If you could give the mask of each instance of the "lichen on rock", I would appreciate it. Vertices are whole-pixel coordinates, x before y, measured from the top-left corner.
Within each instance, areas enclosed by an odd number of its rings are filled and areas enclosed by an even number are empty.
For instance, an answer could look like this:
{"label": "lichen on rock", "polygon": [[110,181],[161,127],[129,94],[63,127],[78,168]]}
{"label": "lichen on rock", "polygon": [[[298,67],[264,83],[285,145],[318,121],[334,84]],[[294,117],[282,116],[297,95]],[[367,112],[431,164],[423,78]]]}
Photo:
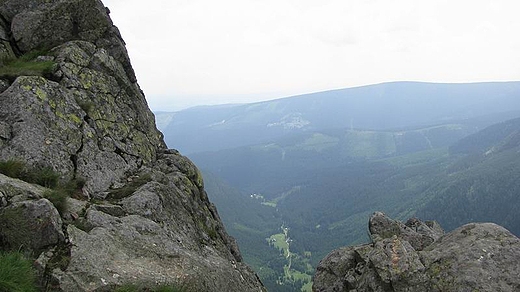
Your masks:
{"label": "lichen on rock", "polygon": [[35,260],[42,291],[110,291],[125,284],[143,284],[148,288],[160,284],[173,284],[188,291],[265,291],[255,273],[243,262],[235,241],[226,233],[214,205],[209,202],[200,173],[193,163],[176,151],[167,149],[136,79],[123,41],[101,0],[33,0],[25,1],[7,0],[0,2],[0,58],[21,58],[25,54],[37,55],[28,62],[53,62],[52,71],[45,75],[21,70],[19,75],[0,79],[0,161],[18,160],[31,167],[51,170],[59,175],[59,186],[66,186],[77,181],[85,181],[65,201],[67,207],[58,212],[54,204],[44,198],[45,188],[0,175],[0,250],[21,249],[28,252]]}

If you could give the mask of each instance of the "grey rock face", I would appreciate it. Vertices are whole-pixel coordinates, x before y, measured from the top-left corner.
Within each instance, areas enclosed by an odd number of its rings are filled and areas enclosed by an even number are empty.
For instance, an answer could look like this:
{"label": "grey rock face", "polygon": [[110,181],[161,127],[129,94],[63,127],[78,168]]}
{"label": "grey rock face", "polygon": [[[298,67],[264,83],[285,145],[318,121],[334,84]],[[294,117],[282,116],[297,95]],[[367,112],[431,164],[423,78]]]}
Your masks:
{"label": "grey rock face", "polygon": [[0,102],[4,105],[0,110],[0,117],[4,124],[3,128],[11,129],[9,137],[1,141],[0,158],[18,157],[34,165],[48,165],[61,172],[65,177],[70,176],[87,178],[87,186],[90,192],[95,193],[105,189],[128,173],[135,172],[141,165],[154,161],[156,149],[164,147],[160,133],[156,130],[152,115],[147,107],[146,102],[138,87],[127,79],[123,69],[104,49],[98,49],[91,43],[75,41],[55,48],[52,52],[57,63],[55,75],[60,77],[59,83],[37,76],[19,76],[10,87],[0,95]]}
{"label": "grey rock face", "polygon": [[62,231],[62,221],[58,212],[50,202],[46,199],[41,198],[42,189],[30,185],[23,182],[0,175],[0,190],[2,205],[0,208],[0,246],[16,249],[23,249],[38,253],[48,247],[54,246],[64,241],[65,237]]}
{"label": "grey rock face", "polygon": [[39,0],[29,0],[25,1],[13,0],[5,0],[0,5],[0,13],[6,21],[4,30],[9,32],[12,36],[12,40],[16,51],[23,53],[36,49],[51,48],[72,40],[83,40],[94,44],[98,47],[106,49],[125,69],[128,79],[133,83],[136,79],[123,41],[118,30],[112,23],[108,15],[108,11],[100,0],[53,0],[49,1]]}
{"label": "grey rock face", "polygon": [[369,228],[374,242],[366,245],[342,248],[332,252],[319,263],[314,279],[313,291],[462,291],[518,291],[520,287],[520,266],[516,263],[520,257],[520,240],[505,229],[495,224],[487,223],[465,225],[441,237],[442,229],[434,222],[425,223],[415,219],[410,220],[405,224],[391,219],[377,211],[370,219]]}
{"label": "grey rock face", "polygon": [[444,234],[444,232],[437,222],[423,222],[417,219],[413,218],[410,219],[404,224],[398,221],[393,220],[380,212],[375,212],[371,217],[369,221],[369,229],[371,236],[374,241],[379,241],[380,239],[391,238],[395,236],[399,237],[409,242],[415,250],[419,251],[430,244],[435,240]]}
{"label": "grey rock face", "polygon": [[167,150],[160,133],[156,128],[153,116],[137,83],[123,42],[116,27],[112,23],[103,4],[97,0],[30,0],[26,1],[0,0],[0,58],[13,57],[45,47],[36,60],[53,61],[52,73],[44,74],[25,74],[0,80],[0,161],[17,159],[32,167],[49,167],[59,173],[62,184],[77,178],[85,178],[86,185],[71,198],[66,199],[67,208],[60,215],[51,202],[44,198],[47,189],[0,175],[0,248],[31,250],[44,291],[110,291],[126,283],[144,284],[148,288],[161,284],[173,284],[187,291],[265,291],[254,271],[244,264],[235,241],[225,231],[215,207],[208,200],[200,173],[194,164],[174,150]]}

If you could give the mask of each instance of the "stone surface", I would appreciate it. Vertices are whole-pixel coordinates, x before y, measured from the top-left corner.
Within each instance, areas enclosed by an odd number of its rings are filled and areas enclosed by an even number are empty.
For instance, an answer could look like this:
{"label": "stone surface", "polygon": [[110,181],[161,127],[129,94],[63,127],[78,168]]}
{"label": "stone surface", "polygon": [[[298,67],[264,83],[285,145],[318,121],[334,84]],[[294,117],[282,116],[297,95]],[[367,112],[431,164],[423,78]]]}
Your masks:
{"label": "stone surface", "polygon": [[0,210],[0,235],[2,248],[7,249],[27,249],[33,252],[38,253],[48,247],[57,245],[59,243],[64,241],[65,237],[62,231],[62,221],[59,214],[52,204],[46,199],[16,202]]}
{"label": "stone surface", "polygon": [[520,240],[504,228],[491,223],[474,223],[463,226],[442,236],[443,230],[434,222],[423,222],[415,218],[411,219],[405,224],[391,219],[379,211],[370,217],[369,228],[373,242],[366,245],[341,248],[332,252],[319,263],[314,279],[313,291],[464,291],[520,291],[520,267],[517,262],[520,257]]}
{"label": "stone surface", "polygon": [[[47,189],[0,175],[0,237],[2,249],[30,250],[35,261],[42,291],[111,291],[124,284],[143,284],[148,288],[161,284],[173,284],[188,291],[266,291],[256,274],[243,262],[236,241],[226,233],[214,205],[209,202],[200,173],[193,163],[176,151],[167,149],[161,134],[156,128],[154,118],[136,81],[123,41],[102,3],[97,0],[0,0],[0,57],[14,57],[43,48],[36,60],[53,61],[52,73],[22,75],[0,81],[0,160],[18,159],[30,167],[49,167],[59,173],[61,184],[76,179],[85,179],[85,186],[66,200],[67,207],[61,216],[49,201],[42,198]],[[15,221],[20,232],[14,234]]]}
{"label": "stone surface", "polygon": [[[105,189],[115,181],[120,179],[127,173],[135,172],[141,166],[154,160],[156,149],[164,147],[160,133],[156,130],[153,116],[147,107],[146,102],[138,87],[127,79],[123,69],[104,49],[96,49],[92,43],[74,41],[53,49],[53,54],[58,65],[55,74],[60,76],[61,80],[57,82],[36,76],[22,76],[16,79],[10,87],[0,95],[0,102],[5,105],[0,110],[0,117],[4,123],[3,128],[10,128],[10,137],[2,142],[5,146],[0,149],[0,158],[19,157],[34,165],[48,165],[61,172],[65,176],[76,176],[88,178],[87,185],[89,192],[95,193]],[[81,66],[85,65],[103,69],[97,70]]]}
{"label": "stone surface", "polygon": [[[395,236],[399,237],[409,242],[415,250],[421,250],[425,247],[444,234],[444,232],[436,222],[432,222],[426,223],[414,218],[409,219],[406,224],[393,220],[380,212],[375,212],[371,217],[369,221],[369,230],[373,241],[377,241],[380,239],[391,238]],[[428,226],[429,223],[432,227]]]}

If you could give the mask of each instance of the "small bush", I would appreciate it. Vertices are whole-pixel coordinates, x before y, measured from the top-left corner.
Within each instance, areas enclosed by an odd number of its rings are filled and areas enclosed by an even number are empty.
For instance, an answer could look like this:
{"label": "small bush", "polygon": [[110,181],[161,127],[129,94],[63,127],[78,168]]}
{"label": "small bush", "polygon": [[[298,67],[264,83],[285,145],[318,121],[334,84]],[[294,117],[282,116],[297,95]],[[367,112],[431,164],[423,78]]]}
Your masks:
{"label": "small bush", "polygon": [[21,254],[17,252],[10,252],[8,253],[0,253],[0,291],[19,292],[29,292],[36,291],[35,281],[35,277],[31,266],[31,262],[28,260]]}

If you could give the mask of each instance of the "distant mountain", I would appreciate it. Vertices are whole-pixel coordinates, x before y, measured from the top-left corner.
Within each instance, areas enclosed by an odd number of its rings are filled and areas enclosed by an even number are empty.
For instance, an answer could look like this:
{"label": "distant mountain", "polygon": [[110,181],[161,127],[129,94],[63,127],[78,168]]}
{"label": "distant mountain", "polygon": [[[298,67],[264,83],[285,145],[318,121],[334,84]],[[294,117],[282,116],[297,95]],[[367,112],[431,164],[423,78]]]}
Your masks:
{"label": "distant mountain", "polygon": [[188,154],[198,152],[218,150],[261,143],[291,134],[330,129],[349,128],[353,129],[382,130],[416,128],[449,123],[458,123],[465,120],[486,117],[473,126],[483,127],[510,118],[516,117],[520,110],[520,82],[479,83],[463,84],[445,84],[410,82],[393,82],[374,85],[321,92],[250,104],[196,107],[173,113],[157,113],[159,128],[164,132],[167,145]]}

